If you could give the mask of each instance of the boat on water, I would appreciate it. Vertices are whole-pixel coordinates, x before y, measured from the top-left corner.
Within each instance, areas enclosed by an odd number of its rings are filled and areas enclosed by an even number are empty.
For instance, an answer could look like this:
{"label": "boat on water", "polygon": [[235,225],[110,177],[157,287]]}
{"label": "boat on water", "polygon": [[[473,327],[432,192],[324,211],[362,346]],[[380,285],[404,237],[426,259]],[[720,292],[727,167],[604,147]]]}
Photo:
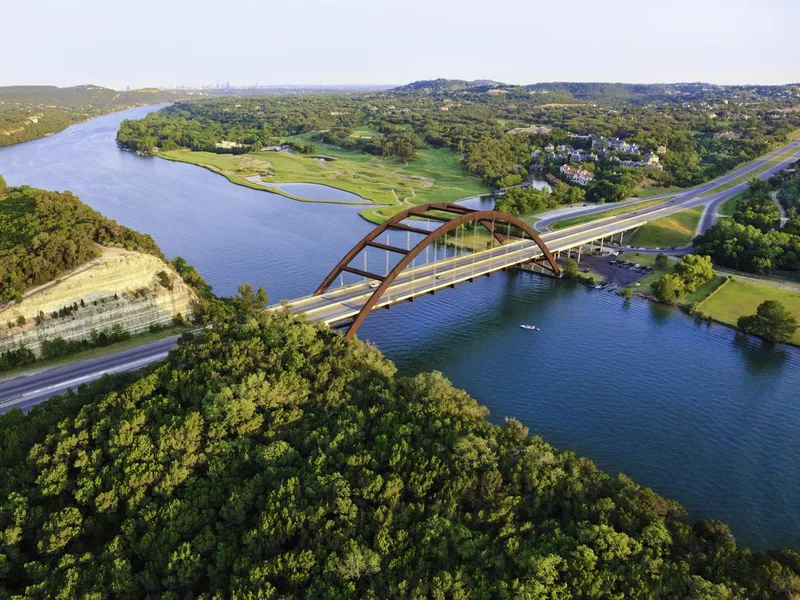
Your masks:
{"label": "boat on water", "polygon": [[540,331],[540,329],[533,325],[529,325],[523,324],[519,326],[523,329],[535,331]]}

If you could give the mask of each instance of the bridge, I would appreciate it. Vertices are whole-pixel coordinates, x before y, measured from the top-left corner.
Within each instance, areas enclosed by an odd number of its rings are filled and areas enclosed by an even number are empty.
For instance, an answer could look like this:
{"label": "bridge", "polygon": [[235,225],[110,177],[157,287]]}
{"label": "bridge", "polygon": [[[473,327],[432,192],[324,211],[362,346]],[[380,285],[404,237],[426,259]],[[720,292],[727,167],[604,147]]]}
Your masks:
{"label": "bridge", "polygon": [[310,321],[319,321],[335,327],[347,327],[345,337],[351,338],[371,312],[466,282],[503,270],[522,266],[526,269],[554,276],[561,275],[557,260],[563,254],[575,256],[579,260],[586,244],[601,246],[607,242],[622,243],[625,232],[639,227],[649,220],[687,208],[685,203],[657,207],[627,216],[612,216],[558,232],[539,234],[526,222],[509,214],[492,210],[473,210],[457,204],[434,203],[415,206],[393,216],[361,239],[333,268],[314,293],[282,304],[295,312],[303,312]]}

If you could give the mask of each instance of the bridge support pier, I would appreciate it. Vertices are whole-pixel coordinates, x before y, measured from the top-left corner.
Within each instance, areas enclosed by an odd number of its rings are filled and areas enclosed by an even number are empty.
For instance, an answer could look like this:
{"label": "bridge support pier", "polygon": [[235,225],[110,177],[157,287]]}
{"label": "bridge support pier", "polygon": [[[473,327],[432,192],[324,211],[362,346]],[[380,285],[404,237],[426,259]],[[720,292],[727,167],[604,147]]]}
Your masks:
{"label": "bridge support pier", "polygon": [[601,238],[600,241],[600,250],[601,254],[603,252],[603,248],[604,238]]}
{"label": "bridge support pier", "polygon": [[577,262],[578,264],[580,263],[582,250],[582,245],[579,245],[578,248]]}

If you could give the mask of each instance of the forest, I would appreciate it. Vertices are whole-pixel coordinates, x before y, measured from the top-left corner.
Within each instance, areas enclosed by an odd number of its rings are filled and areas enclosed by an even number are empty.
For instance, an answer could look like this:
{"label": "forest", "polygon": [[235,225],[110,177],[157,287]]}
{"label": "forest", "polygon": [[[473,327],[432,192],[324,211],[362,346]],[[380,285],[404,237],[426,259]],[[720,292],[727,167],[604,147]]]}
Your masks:
{"label": "forest", "polygon": [[[777,270],[797,273],[800,268],[800,215],[796,208],[800,190],[797,184],[798,178],[794,169],[794,174],[780,175],[767,181],[755,179],[750,182],[747,190],[738,201],[732,219],[721,219],[704,233],[693,240],[694,252],[711,256],[715,264],[760,274]],[[788,209],[786,223],[781,228],[779,211],[771,196],[777,186],[777,196]]]}
{"label": "forest", "polygon": [[[790,86],[761,87],[685,86],[624,86],[613,84],[555,84],[513,87],[489,81],[436,80],[419,82],[384,92],[366,93],[230,97],[180,102],[138,120],[124,120],[116,137],[122,146],[147,153],[180,148],[216,152],[244,152],[289,141],[295,135],[310,134],[320,141],[373,154],[412,160],[418,147],[447,148],[461,154],[466,171],[481,178],[487,185],[504,188],[523,182],[535,164],[557,174],[558,163],[535,154],[550,143],[580,146],[587,136],[624,139],[649,153],[665,147],[659,170],[620,165],[618,161],[634,158],[617,152],[583,165],[597,176],[587,189],[587,200],[598,202],[618,201],[632,194],[642,183],[688,186],[707,181],[785,142],[792,131],[800,126],[800,114],[795,109],[800,102]],[[234,150],[221,147],[223,141],[240,145]]]}
{"label": "forest", "polygon": [[0,302],[21,300],[23,293],[33,287],[52,280],[99,255],[97,244],[142,251],[163,258],[161,251],[151,237],[120,225],[84,204],[70,192],[61,193],[28,187],[5,187],[4,181],[0,177]]}
{"label": "forest", "polygon": [[689,522],[682,507],[621,475],[609,476],[586,459],[551,447],[512,417],[499,426],[487,421],[487,410],[436,372],[402,378],[376,348],[286,313],[257,311],[267,297],[248,288],[233,303],[233,314],[198,334],[186,334],[165,362],[136,373],[108,377],[23,413],[13,409],[0,418],[0,598],[432,598],[591,598],[788,599],[800,593],[800,555],[788,549],[759,554],[737,545],[728,527],[718,521]]}

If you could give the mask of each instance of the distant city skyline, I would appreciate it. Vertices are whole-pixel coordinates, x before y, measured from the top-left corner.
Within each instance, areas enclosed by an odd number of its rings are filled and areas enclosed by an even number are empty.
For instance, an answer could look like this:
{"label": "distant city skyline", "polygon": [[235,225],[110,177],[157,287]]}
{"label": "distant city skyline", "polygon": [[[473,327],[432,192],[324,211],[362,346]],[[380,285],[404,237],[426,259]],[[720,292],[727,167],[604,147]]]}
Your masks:
{"label": "distant city skyline", "polygon": [[22,4],[4,0],[2,12],[7,26],[0,41],[0,85],[45,84],[64,86],[90,83],[115,88],[198,86],[221,80],[235,86],[258,84],[263,86],[314,85],[402,84],[425,78],[488,79],[521,84],[554,81],[586,81],[640,83],[701,81],[719,84],[783,84],[800,82],[800,38],[793,29],[800,17],[797,0],[674,0],[669,3],[649,4],[631,0],[588,1],[574,0],[568,5],[517,0],[497,0],[489,5],[479,0],[408,0],[401,5],[361,0],[260,3],[253,0],[243,0],[228,12],[209,0],[163,2],[141,0],[133,11],[129,6],[86,0],[77,5],[49,0],[36,0]]}

